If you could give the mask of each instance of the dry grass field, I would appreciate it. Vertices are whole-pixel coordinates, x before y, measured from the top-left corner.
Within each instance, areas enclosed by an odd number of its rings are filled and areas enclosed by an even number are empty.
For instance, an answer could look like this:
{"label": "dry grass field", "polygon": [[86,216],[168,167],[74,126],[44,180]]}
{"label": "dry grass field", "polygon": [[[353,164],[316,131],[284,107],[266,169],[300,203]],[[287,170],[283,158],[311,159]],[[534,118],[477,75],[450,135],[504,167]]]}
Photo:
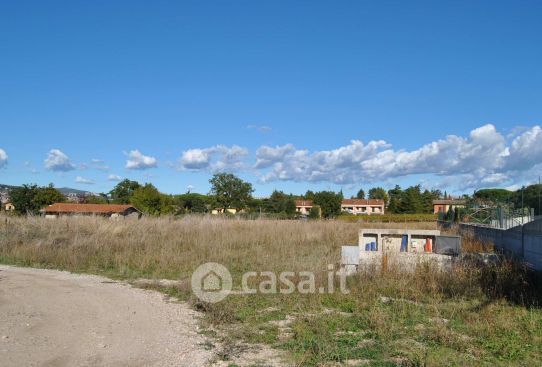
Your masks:
{"label": "dry grass field", "polygon": [[[92,273],[130,280],[140,278],[181,280],[179,286],[160,289],[192,303],[193,307],[204,312],[204,323],[212,334],[227,346],[221,354],[226,361],[241,343],[264,343],[286,352],[291,363],[302,366],[350,365],[395,366],[475,366],[542,365],[542,313],[539,307],[540,295],[536,279],[517,264],[507,261],[487,267],[458,266],[450,273],[441,273],[428,268],[418,269],[413,275],[390,272],[382,274],[361,274],[347,278],[348,294],[276,294],[232,295],[218,304],[201,303],[191,294],[189,282],[193,270],[202,263],[213,261],[225,265],[233,275],[234,284],[240,284],[241,275],[247,271],[311,271],[315,273],[317,286],[325,284],[328,264],[339,265],[341,244],[357,244],[358,230],[363,226],[404,226],[430,229],[436,227],[434,223],[379,224],[342,221],[254,221],[201,217],[185,217],[180,219],[146,218],[138,221],[95,218],[62,218],[53,220],[9,217],[0,219],[0,263]],[[470,239],[464,239],[463,246],[474,251],[487,247]]]}

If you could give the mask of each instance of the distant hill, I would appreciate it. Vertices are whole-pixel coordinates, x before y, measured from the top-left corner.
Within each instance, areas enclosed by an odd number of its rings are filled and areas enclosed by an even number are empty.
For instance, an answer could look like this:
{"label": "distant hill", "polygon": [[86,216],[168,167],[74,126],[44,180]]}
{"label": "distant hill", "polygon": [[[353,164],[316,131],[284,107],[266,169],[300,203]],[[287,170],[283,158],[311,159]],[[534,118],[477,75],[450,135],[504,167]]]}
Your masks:
{"label": "distant hill", "polygon": [[14,186],[10,185],[0,184],[0,192],[9,192],[10,190],[15,188],[19,186]]}
{"label": "distant hill", "polygon": [[66,195],[70,193],[80,195],[90,195],[88,194],[96,195],[95,193],[88,191],[81,190],[65,187],[61,187],[63,188],[57,188],[58,191],[64,195]]}

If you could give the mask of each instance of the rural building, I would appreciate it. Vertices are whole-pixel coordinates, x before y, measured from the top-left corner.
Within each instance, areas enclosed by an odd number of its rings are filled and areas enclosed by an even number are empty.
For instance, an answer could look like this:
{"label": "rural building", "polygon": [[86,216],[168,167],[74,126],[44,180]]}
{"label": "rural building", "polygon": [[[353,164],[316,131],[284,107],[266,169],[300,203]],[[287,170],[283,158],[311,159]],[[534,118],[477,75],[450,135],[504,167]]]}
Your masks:
{"label": "rural building", "polygon": [[[385,205],[383,200],[371,199],[367,200],[363,199],[344,199],[341,204],[341,211],[349,213],[356,215],[380,215],[384,214],[384,210]],[[295,200],[296,212],[302,215],[308,215],[313,206],[312,200]]]}
{"label": "rural building", "polygon": [[356,215],[384,215],[384,201],[379,199],[344,199],[341,204],[341,211]]}
{"label": "rural building", "polygon": [[213,209],[211,212],[211,214],[216,215],[225,213],[234,214],[241,213],[242,211],[243,210],[239,211],[237,209],[233,208],[229,208],[225,210],[222,208],[218,208],[220,209]]}
{"label": "rural building", "polygon": [[142,214],[139,210],[131,205],[107,204],[88,204],[66,203],[55,203],[44,208],[40,211],[46,218],[55,218],[59,216],[92,216],[117,217],[122,217],[133,216],[139,218]]}
{"label": "rural building", "polygon": [[15,210],[15,206],[11,203],[10,202],[6,202],[3,206],[4,206],[4,210],[7,211],[13,211]]}
{"label": "rural building", "polygon": [[433,200],[433,206],[434,214],[437,214],[441,212],[443,213],[447,213],[451,207],[454,211],[457,208],[464,208],[466,204],[466,200],[460,199],[439,199],[437,200]]}
{"label": "rural building", "polygon": [[312,200],[296,200],[295,203],[296,208],[296,212],[302,215],[308,215],[313,206],[313,204]]}

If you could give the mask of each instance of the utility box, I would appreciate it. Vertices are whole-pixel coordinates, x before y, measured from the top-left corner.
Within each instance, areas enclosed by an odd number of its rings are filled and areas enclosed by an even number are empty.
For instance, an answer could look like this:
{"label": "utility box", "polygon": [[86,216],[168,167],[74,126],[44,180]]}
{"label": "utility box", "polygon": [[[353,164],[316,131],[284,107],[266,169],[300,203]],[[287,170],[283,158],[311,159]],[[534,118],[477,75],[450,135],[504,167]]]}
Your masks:
{"label": "utility box", "polygon": [[461,249],[461,236],[436,236],[436,241],[434,249],[434,253],[438,254],[455,256],[459,256]]}

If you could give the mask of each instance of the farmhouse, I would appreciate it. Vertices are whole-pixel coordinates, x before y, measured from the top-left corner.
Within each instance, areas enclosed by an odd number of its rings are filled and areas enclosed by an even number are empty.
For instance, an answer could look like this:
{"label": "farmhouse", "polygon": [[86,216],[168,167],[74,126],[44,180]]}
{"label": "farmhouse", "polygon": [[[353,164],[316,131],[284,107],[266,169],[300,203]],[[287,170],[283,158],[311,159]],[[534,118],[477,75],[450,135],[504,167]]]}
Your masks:
{"label": "farmhouse", "polygon": [[211,214],[215,215],[227,213],[235,215],[235,214],[243,212],[242,210],[240,211],[239,211],[235,208],[228,208],[224,210],[224,208],[220,208],[216,209],[212,209]]}
{"label": "farmhouse", "polygon": [[[380,215],[384,214],[384,210],[385,205],[383,200],[375,199],[344,199],[341,204],[341,211],[349,213],[356,215]],[[295,200],[296,212],[302,215],[308,215],[310,211],[313,206],[313,202],[310,200]]]}
{"label": "farmhouse", "polygon": [[308,215],[313,206],[313,204],[312,200],[296,200],[295,203],[296,208],[296,212],[302,215]]}
{"label": "farmhouse", "polygon": [[356,215],[373,215],[375,214],[380,215],[384,214],[384,201],[379,199],[343,199],[341,206],[341,211]]}
{"label": "farmhouse", "polygon": [[440,199],[438,200],[433,200],[433,206],[434,214],[437,214],[441,212],[443,213],[447,213],[451,207],[454,211],[457,208],[464,208],[466,204],[466,200],[460,199]]}
{"label": "farmhouse", "polygon": [[55,203],[41,210],[41,213],[48,218],[54,218],[60,216],[92,216],[117,217],[123,217],[132,216],[140,218],[142,214],[138,209],[130,205],[106,204],[88,204],[66,203]]}

